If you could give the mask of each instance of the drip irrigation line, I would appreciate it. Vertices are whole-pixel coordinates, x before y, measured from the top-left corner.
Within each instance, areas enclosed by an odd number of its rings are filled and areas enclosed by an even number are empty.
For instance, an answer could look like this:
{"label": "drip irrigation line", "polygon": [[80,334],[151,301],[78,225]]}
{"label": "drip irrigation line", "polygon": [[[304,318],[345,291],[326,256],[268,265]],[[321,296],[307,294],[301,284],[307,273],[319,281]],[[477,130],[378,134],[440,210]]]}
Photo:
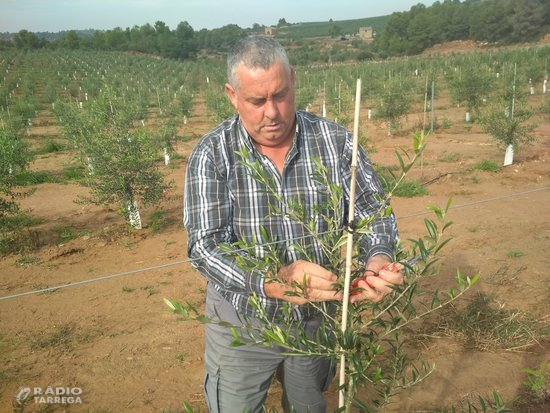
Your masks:
{"label": "drip irrigation line", "polygon": [[[189,258],[168,263],[116,273],[68,283],[55,286],[3,296],[0,296],[0,301],[4,301],[31,295],[50,292],[62,289],[121,277],[135,274],[167,268],[172,266],[190,263],[198,259]],[[546,190],[550,190],[550,186],[546,186],[525,191],[493,197],[459,205],[452,206],[448,209],[460,209],[491,202],[512,198]],[[397,220],[402,220],[425,215],[431,214],[431,211],[427,211],[398,217]],[[288,240],[281,240],[264,244],[264,246],[270,246],[290,241]],[[311,237],[311,235],[307,235],[302,237],[293,238],[292,241],[295,241]],[[219,254],[222,256],[235,253],[233,252]],[[318,235],[323,235],[327,233],[322,233]],[[239,250],[244,252],[244,249]]]}
{"label": "drip irrigation line", "polygon": [[[550,185],[545,187],[537,188],[525,191],[493,197],[494,198],[488,198],[459,205],[451,205],[449,210],[460,209],[473,206],[496,201],[512,198],[546,190],[550,190]],[[433,211],[426,211],[413,214],[402,216],[396,219],[400,220],[419,216],[431,214]]]}
{"label": "drip irrigation line", "polygon": [[50,292],[65,288],[70,287],[111,279],[143,272],[151,271],[165,268],[176,265],[182,264],[191,260],[180,260],[174,262],[143,268],[111,274],[85,280],[72,282],[66,284],[29,291],[0,297],[0,301],[30,295]]}

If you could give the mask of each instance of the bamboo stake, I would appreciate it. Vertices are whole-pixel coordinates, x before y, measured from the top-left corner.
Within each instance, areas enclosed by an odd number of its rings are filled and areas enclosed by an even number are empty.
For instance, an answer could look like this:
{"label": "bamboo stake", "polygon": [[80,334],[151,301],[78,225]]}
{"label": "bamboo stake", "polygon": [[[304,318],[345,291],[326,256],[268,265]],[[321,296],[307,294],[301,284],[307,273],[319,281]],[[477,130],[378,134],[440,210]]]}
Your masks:
{"label": "bamboo stake", "polygon": [[[361,79],[357,79],[356,92],[354,121],[353,136],[353,147],[351,169],[351,175],[348,220],[348,227],[346,259],[346,267],[342,316],[342,324],[341,326],[342,332],[346,332],[348,321],[348,309],[350,293],[350,284],[352,264],[353,244],[353,228],[351,227],[354,220],[356,181],[357,158],[358,148],[359,123],[361,90]],[[339,407],[343,407],[345,397],[344,386],[346,382],[345,371],[346,360],[343,352],[340,359],[340,372],[339,383],[340,387],[339,394]]]}

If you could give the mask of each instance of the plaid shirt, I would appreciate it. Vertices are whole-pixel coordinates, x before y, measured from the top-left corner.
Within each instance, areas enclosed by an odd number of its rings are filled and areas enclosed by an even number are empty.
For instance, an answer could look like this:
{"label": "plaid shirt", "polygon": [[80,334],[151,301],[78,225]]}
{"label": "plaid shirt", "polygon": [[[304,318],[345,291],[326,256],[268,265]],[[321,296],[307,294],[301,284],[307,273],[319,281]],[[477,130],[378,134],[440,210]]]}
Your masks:
{"label": "plaid shirt", "polygon": [[[189,158],[186,171],[184,201],[184,224],[188,234],[188,254],[192,264],[209,281],[209,288],[215,288],[242,314],[254,317],[255,311],[249,304],[249,297],[255,293],[270,318],[281,314],[282,301],[265,296],[263,275],[259,270],[245,271],[236,264],[235,257],[220,248],[239,240],[265,240],[281,242],[285,262],[290,263],[302,257],[291,245],[303,239],[316,252],[313,260],[322,266],[325,260],[320,249],[299,224],[290,220],[284,213],[274,217],[270,210],[273,199],[250,174],[249,169],[242,165],[237,154],[245,149],[253,161],[258,159],[267,173],[273,176],[277,191],[285,200],[299,197],[310,218],[320,214],[314,205],[323,205],[328,194],[312,176],[316,169],[311,159],[318,158],[328,168],[331,181],[343,186],[342,212],[348,203],[351,172],[352,135],[338,124],[299,110],[296,114],[296,133],[294,142],[287,155],[282,176],[271,160],[259,153],[237,116],[226,121],[205,135],[198,143]],[[356,195],[355,215],[358,220],[376,214],[381,206],[379,199],[384,196],[382,188],[364,151],[360,148],[356,173]],[[395,219],[392,215],[372,221],[372,234],[363,237],[360,247],[366,261],[368,257],[381,253],[393,257],[397,234]],[[292,314],[298,319],[310,316],[312,307],[294,305]],[[315,229],[318,234],[329,229],[323,219],[316,219]],[[343,229],[348,215],[335,218]],[[259,258],[266,251],[260,244],[255,252]]]}

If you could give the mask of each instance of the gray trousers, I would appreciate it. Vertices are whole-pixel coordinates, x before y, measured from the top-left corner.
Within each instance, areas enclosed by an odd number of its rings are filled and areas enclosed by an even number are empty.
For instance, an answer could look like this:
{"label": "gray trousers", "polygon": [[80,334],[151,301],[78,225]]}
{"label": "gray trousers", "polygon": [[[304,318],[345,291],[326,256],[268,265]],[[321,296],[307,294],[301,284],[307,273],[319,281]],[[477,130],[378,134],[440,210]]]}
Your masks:
{"label": "gray trousers", "polygon": [[[270,385],[276,376],[283,385],[282,405],[285,412],[310,413],[327,413],[327,408],[325,399],[322,393],[327,389],[334,376],[335,364],[324,357],[312,356],[290,356],[283,354],[282,348],[250,345],[230,348],[229,344],[233,338],[228,328],[212,324],[205,324],[205,375],[204,390],[210,413],[225,413],[262,412]],[[233,306],[211,287],[208,287],[205,312],[207,316],[216,319],[220,318],[234,325],[242,324]],[[319,325],[317,320],[305,321],[304,328],[314,334]]]}

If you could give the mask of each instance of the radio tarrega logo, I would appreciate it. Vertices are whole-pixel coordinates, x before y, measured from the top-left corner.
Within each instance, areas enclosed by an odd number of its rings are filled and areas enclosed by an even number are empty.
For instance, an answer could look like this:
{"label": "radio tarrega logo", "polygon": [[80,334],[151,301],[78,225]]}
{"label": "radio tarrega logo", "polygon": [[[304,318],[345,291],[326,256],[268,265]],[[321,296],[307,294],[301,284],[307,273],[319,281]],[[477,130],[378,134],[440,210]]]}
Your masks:
{"label": "radio tarrega logo", "polygon": [[14,395],[18,403],[19,404],[23,404],[25,401],[29,396],[32,390],[28,387],[22,386],[21,385]]}
{"label": "radio tarrega logo", "polygon": [[14,396],[18,404],[22,405],[33,399],[34,403],[47,403],[51,404],[55,403],[64,404],[71,404],[82,403],[81,397],[82,389],[78,387],[53,387],[49,386],[44,390],[40,387],[35,387],[33,388],[22,386],[15,392]]}

